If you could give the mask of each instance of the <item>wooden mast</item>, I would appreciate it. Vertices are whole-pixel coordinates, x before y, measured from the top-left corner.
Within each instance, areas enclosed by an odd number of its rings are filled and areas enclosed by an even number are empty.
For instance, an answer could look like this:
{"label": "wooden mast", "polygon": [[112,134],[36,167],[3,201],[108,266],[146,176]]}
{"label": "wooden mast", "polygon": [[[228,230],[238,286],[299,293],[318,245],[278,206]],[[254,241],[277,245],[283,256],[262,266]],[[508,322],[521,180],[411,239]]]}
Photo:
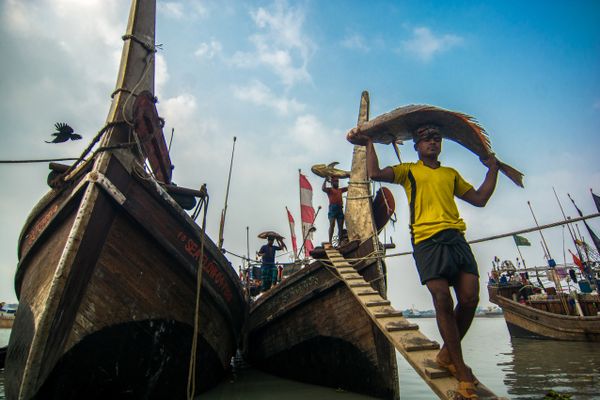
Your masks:
{"label": "wooden mast", "polygon": [[[373,250],[378,252],[382,249],[378,239],[373,216],[373,208],[370,190],[370,182],[367,175],[366,158],[366,146],[355,145],[353,152],[352,166],[347,195],[345,218],[349,240],[359,240],[362,242],[368,240],[372,240],[373,244]],[[358,127],[369,120],[369,109],[370,103],[368,91],[362,91],[358,120]],[[375,285],[382,297],[386,298],[386,287],[384,279],[379,279]],[[377,264],[376,268],[378,276],[383,276],[384,272],[384,268],[380,259],[377,259]]]}
{"label": "wooden mast", "polygon": [[[131,141],[130,131],[133,127],[133,104],[137,95],[143,91],[148,91],[154,95],[155,55],[155,31],[156,9],[155,0],[132,0],[127,29],[123,38],[124,42],[118,75],[112,103],[106,120],[106,124],[122,123],[108,130],[102,139],[100,146],[108,146]],[[97,170],[105,168],[111,154],[115,154],[129,171],[131,167],[133,152],[128,149],[101,153],[94,169]]]}

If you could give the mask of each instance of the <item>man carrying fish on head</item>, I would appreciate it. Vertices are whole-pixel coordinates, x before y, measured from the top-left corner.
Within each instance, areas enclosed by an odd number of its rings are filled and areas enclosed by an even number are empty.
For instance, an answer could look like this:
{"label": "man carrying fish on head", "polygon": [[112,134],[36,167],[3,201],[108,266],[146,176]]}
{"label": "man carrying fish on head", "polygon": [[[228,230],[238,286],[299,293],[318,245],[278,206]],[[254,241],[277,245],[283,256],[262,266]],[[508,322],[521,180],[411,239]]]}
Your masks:
{"label": "man carrying fish on head", "polygon": [[[343,202],[342,193],[346,192],[349,189],[347,187],[339,188],[339,179],[335,176],[325,178],[325,179],[322,185],[322,191],[328,195],[329,205],[328,213],[329,225],[329,243],[332,243],[334,228],[337,220],[338,232],[338,242],[342,242],[342,232],[344,223]],[[331,187],[327,187],[327,182],[331,181]]]}
{"label": "man carrying fish on head", "polygon": [[[466,226],[459,214],[455,201],[455,196],[477,207],[485,207],[495,188],[499,169],[501,164],[491,152],[481,161],[488,169],[482,184],[476,189],[462,178],[455,169],[441,165],[438,159],[441,151],[442,135],[439,126],[429,123],[414,127],[411,133],[419,161],[380,168],[373,141],[373,136],[362,130],[363,126],[354,128],[348,134],[347,138],[353,144],[366,146],[366,158],[368,175],[372,180],[399,184],[403,186],[409,202],[410,214],[410,230],[414,257],[421,282],[430,292],[436,312],[437,324],[444,343],[436,359],[439,365],[448,369],[460,381],[456,391],[464,398],[477,398],[475,386],[478,382],[470,369],[463,360],[461,342],[473,319],[479,298],[479,275],[476,261],[464,236]],[[449,286],[454,286],[457,302],[455,310]]]}

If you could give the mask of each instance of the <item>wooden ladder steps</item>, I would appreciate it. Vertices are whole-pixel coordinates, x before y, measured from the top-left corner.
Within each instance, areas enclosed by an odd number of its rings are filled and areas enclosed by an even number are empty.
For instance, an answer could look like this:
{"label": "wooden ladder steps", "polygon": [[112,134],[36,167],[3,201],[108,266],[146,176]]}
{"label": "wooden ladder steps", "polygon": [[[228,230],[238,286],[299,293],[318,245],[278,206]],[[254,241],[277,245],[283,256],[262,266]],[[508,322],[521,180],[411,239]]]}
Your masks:
{"label": "wooden ladder steps", "polygon": [[386,323],[385,326],[388,332],[402,331],[411,330],[418,330],[419,328],[418,324],[413,324],[409,322],[400,320],[401,321],[394,321]]}
{"label": "wooden ladder steps", "polygon": [[365,281],[366,282],[349,283],[350,288],[358,288],[371,287],[371,284]]}
{"label": "wooden ladder steps", "polygon": [[[429,386],[440,399],[449,400],[455,398],[456,389],[458,382],[446,369],[439,367],[435,360],[440,348],[440,344],[428,338],[419,330],[419,326],[408,321],[401,312],[393,308],[390,301],[380,296],[378,292],[372,289],[370,284],[345,260],[337,250],[329,249],[325,252],[341,278],[345,282],[357,301],[362,305],[364,310],[371,316],[373,322]],[[480,400],[500,400],[497,396],[481,383],[477,387],[477,393]]]}

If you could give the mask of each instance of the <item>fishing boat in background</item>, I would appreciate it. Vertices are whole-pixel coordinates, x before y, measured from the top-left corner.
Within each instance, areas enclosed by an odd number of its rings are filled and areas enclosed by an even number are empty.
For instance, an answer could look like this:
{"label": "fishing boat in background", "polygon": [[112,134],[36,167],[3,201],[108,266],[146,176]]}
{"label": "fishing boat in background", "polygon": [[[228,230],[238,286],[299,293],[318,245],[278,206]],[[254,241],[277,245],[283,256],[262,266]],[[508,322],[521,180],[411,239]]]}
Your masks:
{"label": "fishing boat in background", "polygon": [[[237,273],[194,218],[206,211],[208,194],[205,188],[196,190],[175,186],[171,180],[171,165],[154,96],[155,0],[132,0],[131,8],[116,88],[106,123],[78,161],[70,166],[53,165],[49,179],[52,189],[37,204],[24,224],[18,246],[19,263],[15,278],[15,286],[19,304],[6,355],[5,390],[8,399],[179,398],[203,391],[217,384],[226,374],[237,348],[247,309]],[[190,217],[184,208],[195,210]],[[89,153],[97,141],[99,148]]]}
{"label": "fishing boat in background", "polygon": [[[493,281],[488,284],[489,300],[502,308],[505,320],[511,336],[518,337],[563,340],[600,342],[600,296],[596,293],[583,293],[575,291],[561,291],[547,283],[541,287],[528,281],[520,281],[521,278],[509,279],[505,282]],[[548,268],[538,268],[538,274],[543,272],[548,273]],[[517,270],[518,276],[526,271]],[[527,273],[531,274],[535,269],[529,269]]]}
{"label": "fishing boat in background", "polygon": [[[577,250],[577,255],[572,252],[573,264],[557,264],[551,256],[541,229],[538,229],[542,238],[542,245],[547,261],[547,266],[527,268],[518,246],[530,246],[529,241],[524,237],[513,235],[520,257],[516,266],[509,260],[501,261],[496,258],[493,263],[488,286],[489,300],[502,308],[505,320],[511,336],[518,337],[559,340],[600,342],[600,297],[598,288],[600,283],[600,256],[597,251],[600,241],[584,219],[583,221],[594,243],[595,249],[587,244],[581,235],[577,236],[565,217],[565,221]],[[582,219],[584,215],[573,202]]]}

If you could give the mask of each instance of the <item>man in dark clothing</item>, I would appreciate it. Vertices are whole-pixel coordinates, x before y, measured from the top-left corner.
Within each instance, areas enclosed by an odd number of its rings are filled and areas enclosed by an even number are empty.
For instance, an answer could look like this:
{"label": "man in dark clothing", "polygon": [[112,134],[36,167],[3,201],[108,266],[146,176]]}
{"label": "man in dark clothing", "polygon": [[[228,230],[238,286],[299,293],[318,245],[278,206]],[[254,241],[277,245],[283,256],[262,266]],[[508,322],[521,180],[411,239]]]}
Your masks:
{"label": "man in dark clothing", "polygon": [[338,230],[338,241],[341,242],[342,238],[342,231],[344,222],[343,203],[342,193],[346,192],[348,189],[347,187],[339,188],[339,181],[337,177],[331,177],[331,186],[329,189],[326,185],[329,178],[325,179],[322,185],[322,191],[328,195],[329,203],[328,217],[330,222],[329,229],[329,243],[332,242],[334,227],[337,220]]}
{"label": "man in dark clothing", "polygon": [[262,286],[261,290],[264,291],[269,290],[273,284],[274,276],[277,270],[275,264],[275,251],[280,250],[285,247],[284,246],[280,239],[277,239],[279,246],[274,246],[275,236],[268,236],[267,239],[268,243],[262,246],[257,254],[262,258],[261,274],[262,282]]}
{"label": "man in dark clothing", "polygon": [[[381,169],[372,140],[357,129],[357,136],[352,143],[366,146],[367,170],[372,180],[401,184],[405,189],[409,202],[411,217],[410,228],[414,257],[422,284],[426,285],[432,296],[438,327],[445,344],[435,359],[439,365],[448,369],[459,381],[457,392],[464,398],[477,398],[475,387],[477,381],[469,367],[465,365],[462,354],[461,340],[466,333],[473,319],[479,297],[479,276],[476,262],[469,246],[464,237],[466,225],[459,215],[454,196],[475,206],[484,207],[495,189],[499,166],[494,156],[482,161],[488,169],[485,179],[478,189],[469,184],[452,168],[442,166],[438,160],[442,139],[437,126],[427,125],[419,128],[413,134],[414,146],[419,158],[417,163],[405,163]],[[454,310],[449,287],[453,285],[458,304]]]}

